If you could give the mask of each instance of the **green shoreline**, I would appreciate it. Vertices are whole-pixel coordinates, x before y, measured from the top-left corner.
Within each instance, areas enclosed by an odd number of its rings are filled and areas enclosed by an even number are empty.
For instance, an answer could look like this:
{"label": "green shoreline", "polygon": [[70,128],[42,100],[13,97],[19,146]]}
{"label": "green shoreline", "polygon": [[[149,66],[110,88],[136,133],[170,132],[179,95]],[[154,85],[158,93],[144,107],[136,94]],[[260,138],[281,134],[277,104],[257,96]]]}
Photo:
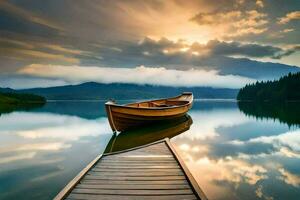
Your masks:
{"label": "green shoreline", "polygon": [[0,92],[0,114],[3,113],[9,113],[13,111],[20,110],[29,110],[43,106],[46,103],[46,99],[43,97],[37,95],[31,94],[25,94],[9,92]]}

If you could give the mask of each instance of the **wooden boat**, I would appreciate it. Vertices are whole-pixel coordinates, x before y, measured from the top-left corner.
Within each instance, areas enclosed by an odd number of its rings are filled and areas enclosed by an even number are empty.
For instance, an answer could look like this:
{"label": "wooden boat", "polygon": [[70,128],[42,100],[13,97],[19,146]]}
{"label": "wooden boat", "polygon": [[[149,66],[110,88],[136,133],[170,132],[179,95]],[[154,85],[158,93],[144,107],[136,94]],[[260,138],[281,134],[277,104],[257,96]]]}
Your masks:
{"label": "wooden boat", "polygon": [[140,126],[147,124],[154,123],[158,121],[168,120],[172,120],[183,116],[187,113],[192,106],[193,100],[193,94],[189,92],[185,92],[180,95],[175,97],[163,99],[154,100],[132,103],[124,105],[119,105],[113,101],[109,101],[105,103],[106,110],[109,121],[111,127],[114,132],[120,132],[128,130]]}

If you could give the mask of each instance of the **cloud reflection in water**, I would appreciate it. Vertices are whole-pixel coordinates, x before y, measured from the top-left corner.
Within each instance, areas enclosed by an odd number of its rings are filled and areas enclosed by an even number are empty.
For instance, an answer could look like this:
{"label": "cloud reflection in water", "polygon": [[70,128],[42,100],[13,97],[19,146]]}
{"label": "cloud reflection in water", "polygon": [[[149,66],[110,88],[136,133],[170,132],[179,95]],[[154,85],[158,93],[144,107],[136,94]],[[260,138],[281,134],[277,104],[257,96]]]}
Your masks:
{"label": "cloud reflection in water", "polygon": [[[51,198],[89,162],[97,155],[103,152],[111,136],[111,131],[106,118],[102,117],[91,120],[81,118],[74,116],[63,115],[47,113],[21,112],[15,112],[2,115],[0,121],[0,133],[1,137],[0,144],[0,190],[1,196],[8,199],[13,198],[31,199],[36,189],[40,191],[35,198],[41,199],[48,195]],[[48,182],[55,185],[49,187],[45,187]],[[25,191],[32,191],[33,193],[31,194]],[[9,178],[9,182],[5,181]],[[14,187],[13,191],[10,187]]]}
{"label": "cloud reflection in water", "polygon": [[[300,191],[295,190],[300,185],[300,170],[295,166],[300,164],[300,134],[299,129],[280,123],[275,120],[262,120],[256,121],[255,118],[247,117],[236,108],[230,108],[200,109],[190,112],[194,122],[190,130],[172,139],[190,169],[209,199],[285,199],[289,197],[294,200],[293,195],[300,195]],[[245,133],[245,129],[251,132]]]}

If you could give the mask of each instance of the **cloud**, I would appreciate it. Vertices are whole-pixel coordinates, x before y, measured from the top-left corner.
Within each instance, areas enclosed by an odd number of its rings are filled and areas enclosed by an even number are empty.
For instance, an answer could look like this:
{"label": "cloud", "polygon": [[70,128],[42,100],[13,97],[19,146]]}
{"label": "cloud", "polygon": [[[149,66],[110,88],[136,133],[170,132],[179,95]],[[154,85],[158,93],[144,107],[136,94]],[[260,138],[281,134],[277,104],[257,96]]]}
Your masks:
{"label": "cloud", "polygon": [[210,41],[206,46],[207,49],[210,49],[212,55],[222,55],[229,56],[236,55],[252,57],[257,57],[255,58],[264,57],[279,58],[290,54],[295,52],[297,50],[293,48],[294,49],[285,50],[278,47],[271,46],[267,45],[263,45],[247,43],[231,42]]}
{"label": "cloud", "polygon": [[[259,73],[264,72],[258,76],[260,77],[280,72],[280,76],[284,75],[280,71],[285,69],[285,67],[276,68],[276,69],[270,66],[265,67],[263,63],[259,63],[244,59],[240,59],[232,56],[239,56],[245,58],[280,58],[294,53],[297,49],[291,48],[285,49],[274,46],[249,43],[232,42],[228,42],[216,40],[212,40],[207,43],[203,44],[195,42],[190,44],[183,40],[173,41],[163,38],[157,40],[146,38],[138,43],[129,43],[119,46],[122,51],[106,50],[100,51],[102,58],[100,66],[110,66],[114,67],[119,66],[126,67],[130,67],[142,65],[151,66],[160,66],[168,68],[183,70],[194,68],[197,69],[210,70],[214,70],[218,71],[222,74],[231,74],[252,77],[258,77],[257,75],[249,75],[254,72]],[[87,62],[85,65],[89,65]]]}
{"label": "cloud", "polygon": [[[200,111],[202,112],[196,111],[191,111],[190,113],[193,119],[193,126],[191,126],[189,130],[176,137],[179,138],[188,138],[192,141],[207,141],[213,139],[214,139],[219,136],[218,130],[220,127],[225,128],[231,127],[235,125],[240,125],[245,123],[249,121],[246,116],[234,110],[227,109],[229,110],[224,109],[224,110],[204,111],[206,110]],[[226,118],[222,117],[222,116],[226,115]]]}
{"label": "cloud", "polygon": [[[57,166],[57,164],[64,167],[63,161],[70,152],[83,153],[82,151],[88,150],[90,152],[83,155],[93,154],[95,155],[104,150],[111,137],[111,130],[107,118],[101,117],[94,120],[89,120],[74,116],[70,116],[61,114],[56,114],[44,112],[14,112],[7,115],[1,115],[0,126],[0,132],[1,136],[0,145],[0,164],[10,164],[13,162],[21,161],[16,168],[22,168],[28,164],[33,165]],[[11,169],[9,165],[1,169],[5,170],[9,170]],[[89,148],[83,149],[87,144],[82,143],[89,143]],[[87,158],[86,162],[93,158]],[[18,122],[18,126],[16,126],[16,119]]]}
{"label": "cloud", "polygon": [[21,160],[27,159],[31,159],[37,154],[34,152],[30,152],[26,153],[22,153],[18,155],[9,156],[5,157],[2,157],[0,161],[0,164],[5,164]]}
{"label": "cloud", "polygon": [[279,149],[283,147],[286,147],[296,152],[300,152],[300,130],[293,130],[295,131],[291,131],[281,134],[277,136],[264,136],[249,140],[251,141],[249,142],[257,142],[268,143],[272,144],[278,148]]}
{"label": "cloud", "polygon": [[264,194],[263,190],[263,186],[262,185],[258,185],[257,189],[255,191],[256,196],[260,199],[270,200],[274,200],[275,199],[271,196]]}
{"label": "cloud", "polygon": [[205,86],[216,87],[239,88],[245,85],[245,84],[254,82],[254,79],[239,76],[229,75],[219,75],[217,71],[209,71],[193,69],[185,71],[172,69],[168,69],[161,67],[153,68],[155,67],[146,67],[142,66],[134,68],[117,68],[95,67],[73,66],[47,65],[32,64],[20,70],[19,69],[19,74],[23,74],[45,78],[57,78],[71,82],[79,83],[80,82],[93,81],[103,83],[123,83],[146,84],[172,86]]}
{"label": "cloud", "polygon": [[[245,141],[235,140],[230,142],[230,144],[238,146],[245,146],[247,145],[249,149],[252,145],[260,145],[258,144],[264,145],[269,148],[270,151],[267,154],[271,154],[280,156],[298,158],[300,157],[300,130],[294,130],[292,131],[288,131],[288,132],[273,136],[263,136],[255,138]],[[262,156],[265,156],[266,154],[262,154]],[[246,154],[245,157],[247,156]]]}
{"label": "cloud", "polygon": [[287,53],[293,53],[298,49],[294,48],[285,49],[278,47],[269,45],[265,45],[253,43],[228,42],[216,40],[210,40],[205,44],[201,44],[196,42],[191,44],[186,43],[183,39],[176,42],[163,38],[159,40],[155,40],[148,38],[146,38],[137,44],[132,44],[127,46],[123,46],[122,51],[118,55],[124,54],[128,56],[132,55],[141,56],[147,59],[153,59],[156,55],[157,59],[164,57],[169,60],[170,57],[174,56],[181,57],[186,56],[184,57],[192,56],[188,59],[191,61],[193,59],[197,60],[197,57],[200,61],[203,57],[228,56],[237,55],[255,58],[267,57],[276,58],[280,56],[282,57]]}
{"label": "cloud", "polygon": [[261,0],[256,0],[256,5],[261,8],[265,7],[264,6],[264,2]]}
{"label": "cloud", "polygon": [[18,17],[21,19],[25,19],[33,23],[34,23],[48,27],[54,29],[62,31],[64,30],[63,28],[50,20],[45,18],[41,16],[39,16],[29,11],[28,11],[6,1],[1,1],[0,4],[0,10],[3,10],[12,14],[13,16]]}
{"label": "cloud", "polygon": [[39,143],[23,144],[22,144],[10,146],[11,147],[0,148],[0,154],[10,152],[14,152],[21,151],[19,152],[34,151],[57,151],[65,148],[69,148],[69,146],[61,142],[43,142]]}
{"label": "cloud", "polygon": [[[6,56],[7,55],[11,57],[15,57],[17,59],[21,60],[25,60],[33,62],[33,61],[42,63],[46,62],[59,63],[65,63],[76,64],[81,63],[79,59],[74,57],[62,54],[60,53],[62,52],[54,53],[48,52],[44,50],[38,50],[28,49],[9,47],[0,47],[0,51],[3,52],[2,56]],[[62,49],[59,51],[67,51],[67,49]],[[58,47],[54,46],[51,46],[52,49]]]}
{"label": "cloud", "polygon": [[277,178],[281,180],[282,180],[287,184],[291,185],[295,187],[299,187],[300,185],[300,176],[298,176],[294,174],[291,173],[283,168],[281,168],[277,171],[279,171],[281,175],[281,176]]}
{"label": "cloud", "polygon": [[221,36],[221,38],[232,38],[241,36],[246,35],[253,34],[255,35],[263,33],[268,29],[266,25],[268,25],[267,14],[260,12],[256,10],[248,10],[244,11],[240,10],[232,10],[228,11],[218,11],[207,13],[200,12],[190,20],[195,22],[201,26],[213,26],[217,32],[219,31],[217,35]]}
{"label": "cloud", "polygon": [[[47,113],[37,113],[15,112],[9,115],[1,116],[0,127],[1,125],[0,134],[12,134],[17,135],[24,138],[31,139],[59,139],[59,142],[66,143],[70,141],[75,141],[79,140],[84,137],[95,137],[101,135],[110,134],[111,130],[108,123],[106,118],[99,118],[96,120],[88,120],[77,117],[64,115],[60,115]],[[58,150],[65,147],[60,143],[54,143],[44,144],[43,147],[31,143],[32,146],[21,146],[16,148],[16,146],[11,149],[23,151],[31,149],[32,150]],[[19,126],[14,126],[16,118],[20,119]],[[1,154],[1,148],[0,151]]]}
{"label": "cloud", "polygon": [[285,33],[288,33],[294,31],[296,29],[291,28],[289,29],[285,29],[281,32]]}
{"label": "cloud", "polygon": [[287,13],[284,17],[280,18],[278,18],[278,22],[276,23],[281,24],[285,24],[293,20],[299,20],[300,18],[300,11],[295,11],[293,12]]}
{"label": "cloud", "polygon": [[[98,50],[98,54],[90,55],[91,52],[61,45],[35,42],[31,43],[24,41],[21,45],[30,45],[35,49],[19,49],[13,47],[10,54],[16,56],[22,55],[22,59],[29,61],[35,61],[35,65],[21,69],[22,73],[12,76],[8,74],[3,74],[0,80],[0,85],[3,87],[23,88],[52,86],[78,83],[78,81],[89,81],[93,80],[98,81],[97,77],[90,78],[85,78],[84,69],[90,75],[93,68],[100,72],[102,67],[105,72],[115,74],[115,78],[111,77],[107,80],[99,76],[102,82],[116,82],[145,83],[163,85],[177,85],[170,82],[178,80],[184,80],[185,82],[178,85],[194,85],[198,84],[202,85],[219,87],[223,82],[230,81],[224,86],[237,88],[254,79],[259,79],[268,77],[274,79],[290,72],[298,71],[298,68],[277,64],[256,62],[246,58],[271,58],[278,59],[290,55],[299,50],[297,47],[290,47],[286,49],[269,45],[263,45],[251,43],[229,42],[216,40],[212,40],[205,44],[196,43],[188,43],[184,40],[174,41],[164,38],[157,40],[146,38],[138,42],[122,43],[117,46]],[[136,78],[136,66],[151,66],[147,68],[158,68],[162,67],[166,73],[171,77],[170,81],[162,79],[157,80],[149,77],[149,69],[146,76],[141,76],[148,79],[144,81]],[[117,71],[122,69],[115,70],[114,68],[121,67],[129,73],[134,73],[128,78],[124,78],[119,76]],[[66,79],[66,74],[76,73],[80,67],[81,71],[75,75],[76,80]],[[190,73],[193,78],[192,68],[202,79],[196,78],[190,79],[185,77]],[[217,79],[214,81],[208,80],[204,77],[211,77]],[[57,66],[61,66],[62,75],[57,68]],[[55,69],[56,77],[52,74],[52,69]],[[100,57],[96,63],[94,57]],[[2,67],[9,67],[10,62]],[[33,71],[39,66],[38,72]],[[67,68],[68,73],[63,73]],[[43,71],[43,74],[35,74],[40,72]],[[63,67],[63,65],[69,65],[69,67]],[[16,43],[14,40],[9,43]],[[233,87],[233,83],[238,84]],[[46,63],[52,63],[50,66]]]}
{"label": "cloud", "polygon": [[0,86],[5,88],[7,87],[17,89],[31,88],[38,87],[47,87],[60,86],[69,84],[69,83],[63,80],[60,80],[56,78],[42,78],[31,76],[26,75],[4,74],[0,74]]}
{"label": "cloud", "polygon": [[[72,65],[117,67],[156,66],[184,70],[192,68],[217,71],[221,74],[231,74],[259,78],[252,73],[260,73],[259,77],[270,78],[277,78],[285,73],[285,65],[277,68],[263,66],[264,64],[236,58],[239,56],[254,59],[265,57],[276,58],[286,57],[279,62],[294,63],[298,61],[287,62],[293,58],[288,56],[292,51],[285,54],[282,48],[277,55],[251,53],[251,55],[238,55],[237,50],[232,55],[226,54],[214,54],[214,50],[208,48],[207,43],[217,40],[228,43],[236,42],[244,49],[240,52],[246,52],[246,46],[254,42],[258,45],[276,47],[276,44],[299,44],[299,30],[297,29],[276,39],[269,37],[273,33],[280,32],[281,28],[273,22],[284,13],[289,13],[293,10],[299,10],[299,4],[290,3],[294,0],[285,0],[283,9],[280,3],[270,3],[260,0],[251,1],[239,0],[229,0],[225,1],[213,0],[209,1],[199,0],[192,0],[187,2],[183,0],[155,1],[128,1],[118,0],[107,2],[98,0],[94,1],[29,1],[25,3],[21,1],[2,1],[0,6],[1,11],[0,16],[1,35],[0,46],[0,73],[14,72],[22,67],[33,64]],[[197,42],[204,45],[195,52],[191,45]],[[141,44],[137,42],[146,37],[154,39]],[[274,72],[280,75],[273,76]],[[294,60],[299,59],[294,56]],[[251,70],[251,75],[247,72]]]}

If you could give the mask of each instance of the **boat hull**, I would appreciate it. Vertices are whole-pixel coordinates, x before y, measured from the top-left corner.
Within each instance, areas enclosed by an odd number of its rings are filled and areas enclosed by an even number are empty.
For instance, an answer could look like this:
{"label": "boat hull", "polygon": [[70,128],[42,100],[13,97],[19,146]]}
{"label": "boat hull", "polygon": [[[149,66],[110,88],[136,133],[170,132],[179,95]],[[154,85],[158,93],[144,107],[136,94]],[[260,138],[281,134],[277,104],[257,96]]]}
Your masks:
{"label": "boat hull", "polygon": [[109,102],[105,103],[106,110],[111,128],[115,133],[115,131],[120,132],[132,129],[138,127],[151,124],[160,121],[164,121],[173,120],[181,117],[185,115],[192,106],[192,101],[190,101],[183,105],[171,107],[163,108],[150,108],[132,107],[119,105]]}

